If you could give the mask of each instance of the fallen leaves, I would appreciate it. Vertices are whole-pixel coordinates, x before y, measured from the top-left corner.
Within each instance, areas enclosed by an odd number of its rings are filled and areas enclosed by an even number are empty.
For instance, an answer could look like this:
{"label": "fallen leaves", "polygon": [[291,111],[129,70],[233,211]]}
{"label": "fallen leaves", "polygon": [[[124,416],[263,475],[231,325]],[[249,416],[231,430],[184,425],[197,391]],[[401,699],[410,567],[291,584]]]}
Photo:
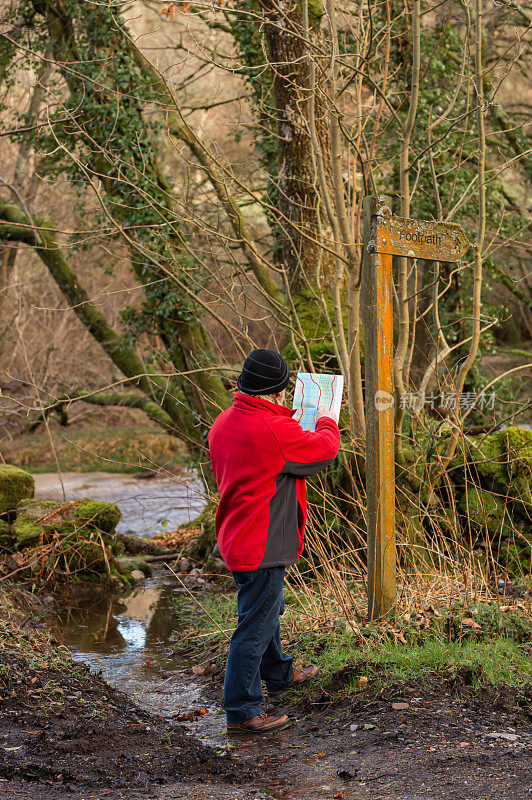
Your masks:
{"label": "fallen leaves", "polygon": [[462,625],[471,627],[475,629],[480,629],[481,625],[471,618],[466,618],[462,619]]}
{"label": "fallen leaves", "polygon": [[204,666],[200,665],[196,665],[192,667],[192,672],[196,675],[206,676],[211,675],[215,672],[216,668],[216,664],[209,664],[211,665]]}
{"label": "fallen leaves", "polygon": [[194,709],[189,712],[183,712],[173,715],[173,720],[182,722],[187,721],[193,721],[199,717],[205,715],[209,713],[206,707],[202,706],[202,707],[198,709]]}
{"label": "fallen leaves", "polygon": [[171,14],[174,19],[175,17],[175,2],[170,2],[165,8],[161,9],[161,15],[165,16],[168,20]]}
{"label": "fallen leaves", "polygon": [[360,676],[357,681],[357,685],[362,686],[367,685],[368,683],[368,678],[365,676]]}

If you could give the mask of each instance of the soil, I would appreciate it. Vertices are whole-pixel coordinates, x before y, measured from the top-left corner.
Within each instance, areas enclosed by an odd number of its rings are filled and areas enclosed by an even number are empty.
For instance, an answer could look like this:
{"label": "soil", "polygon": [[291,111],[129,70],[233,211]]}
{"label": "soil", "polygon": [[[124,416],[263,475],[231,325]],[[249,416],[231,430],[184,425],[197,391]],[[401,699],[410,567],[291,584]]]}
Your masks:
{"label": "soil", "polygon": [[26,659],[1,653],[2,672],[10,677],[4,684],[0,704],[0,797],[60,798],[65,797],[146,797],[146,790],[167,782],[184,782],[187,786],[198,781],[234,782],[251,779],[254,770],[238,763],[229,752],[222,757],[177,727],[137,707],[129,698],[112,688],[81,664],[72,664],[68,671],[52,668],[32,669]]}
{"label": "soil", "polygon": [[[294,721],[293,727],[269,737],[225,737],[226,744],[216,752],[187,733],[186,713],[170,722],[137,707],[133,701],[78,664],[62,669],[49,667],[33,669],[25,658],[2,654],[3,666],[10,671],[11,681],[0,702],[0,797],[47,800],[113,798],[168,800],[180,798],[214,800],[282,798],[289,800],[320,800],[324,798],[385,800],[530,800],[532,783],[532,690],[500,686],[474,691],[475,674],[467,667],[455,674],[431,675],[430,679],[381,689],[368,687],[349,700],[342,691],[349,679],[364,672],[364,663],[353,664],[338,673],[314,706],[290,711],[294,695],[286,694],[274,707],[288,709]],[[220,679],[216,675],[202,678],[205,697],[220,699]]]}

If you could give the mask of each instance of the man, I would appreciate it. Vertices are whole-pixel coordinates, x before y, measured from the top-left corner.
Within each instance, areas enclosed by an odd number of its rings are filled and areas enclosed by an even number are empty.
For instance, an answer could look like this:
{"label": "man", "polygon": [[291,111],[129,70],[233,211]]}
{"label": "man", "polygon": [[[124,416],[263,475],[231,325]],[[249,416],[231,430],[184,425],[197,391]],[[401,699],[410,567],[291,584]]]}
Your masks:
{"label": "man", "polygon": [[220,552],[235,581],[238,591],[238,624],[231,640],[225,677],[224,700],[228,731],[238,733],[267,733],[287,727],[291,723],[287,715],[267,716],[262,711],[263,698],[261,680],[265,682],[269,695],[297,685],[315,676],[319,670],[314,666],[294,670],[291,657],[281,650],[279,615],[284,612],[283,587],[285,568],[298,560],[302,551],[306,512],[305,476],[316,474],[330,464],[339,451],[340,437],[336,421],[319,408],[315,432],[304,431],[292,416],[294,412],[282,404],[290,377],[288,365],[278,352],[258,348],[247,357],[237,383],[238,390],[231,407],[218,416],[208,436],[211,461],[220,496],[215,525]]}

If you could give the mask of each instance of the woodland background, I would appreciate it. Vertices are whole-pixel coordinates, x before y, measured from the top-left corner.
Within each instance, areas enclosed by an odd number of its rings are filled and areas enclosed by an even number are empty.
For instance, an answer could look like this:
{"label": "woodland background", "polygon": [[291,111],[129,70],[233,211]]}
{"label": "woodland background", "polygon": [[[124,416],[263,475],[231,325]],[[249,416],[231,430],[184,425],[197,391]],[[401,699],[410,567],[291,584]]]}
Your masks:
{"label": "woodland background", "polygon": [[460,222],[472,246],[460,264],[394,260],[397,516],[400,568],[405,574],[453,576],[480,591],[502,573],[530,581],[532,442],[530,404],[532,319],[530,9],[514,0],[333,2],[276,0],[200,3],[45,0],[2,0],[0,44],[0,280],[1,450],[4,461],[33,469],[172,469],[176,462],[191,462],[202,474],[215,503],[204,438],[215,415],[229,404],[242,359],[255,346],[279,348],[295,370],[343,371],[349,391],[341,420],[342,448],[337,467],[313,483],[309,565],[323,576],[342,608],[352,603],[348,577],[365,571],[364,438],[364,332],[360,322],[362,198],[373,193],[389,195],[396,215]]}

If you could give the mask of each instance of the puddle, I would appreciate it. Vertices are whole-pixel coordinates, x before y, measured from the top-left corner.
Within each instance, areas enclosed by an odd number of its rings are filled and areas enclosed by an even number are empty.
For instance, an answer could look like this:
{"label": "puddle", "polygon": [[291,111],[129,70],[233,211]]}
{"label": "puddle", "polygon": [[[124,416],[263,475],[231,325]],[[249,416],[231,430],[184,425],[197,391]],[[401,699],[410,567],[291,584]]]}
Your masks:
{"label": "puddle", "polygon": [[[97,472],[98,473],[63,473],[62,478],[67,500],[89,497],[117,504],[122,513],[122,519],[117,527],[117,531],[151,537],[163,529],[174,530],[180,525],[196,518],[201,512],[205,504],[203,485],[192,472],[184,472],[171,478],[143,478],[133,475]],[[35,497],[41,499],[63,499],[61,483],[56,473],[35,474]]]}
{"label": "puddle", "polygon": [[55,612],[60,627],[62,640],[70,649],[74,660],[87,664],[93,672],[98,673],[112,686],[128,694],[140,707],[169,719],[179,714],[206,707],[208,712],[191,722],[183,723],[185,730],[213,745],[226,747],[225,716],[217,714],[218,708],[208,704],[200,697],[201,687],[183,674],[191,665],[173,654],[176,644],[172,637],[181,625],[183,590],[169,578],[157,578],[124,594],[118,599],[109,597],[83,598],[57,608]]}
{"label": "puddle", "polygon": [[[200,698],[201,687],[183,674],[189,666],[173,654],[176,645],[171,637],[179,628],[184,605],[178,602],[185,592],[172,577],[159,575],[118,597],[102,596],[79,598],[56,607],[52,627],[59,627],[62,640],[70,649],[74,660],[87,664],[92,671],[100,674],[109,684],[126,693],[139,705],[149,711],[170,719],[176,715],[207,707],[209,713],[184,724],[186,730],[217,746],[225,745],[225,715],[219,715]],[[172,478],[142,478],[132,475],[109,473],[62,473],[62,478],[67,500],[89,497],[116,503],[122,512],[122,519],[117,530],[150,537],[164,528],[172,531],[181,524],[195,519],[201,512],[205,504],[202,484],[194,473],[185,472]],[[44,473],[35,476],[36,486],[35,497],[43,499],[64,499],[58,474]]]}

